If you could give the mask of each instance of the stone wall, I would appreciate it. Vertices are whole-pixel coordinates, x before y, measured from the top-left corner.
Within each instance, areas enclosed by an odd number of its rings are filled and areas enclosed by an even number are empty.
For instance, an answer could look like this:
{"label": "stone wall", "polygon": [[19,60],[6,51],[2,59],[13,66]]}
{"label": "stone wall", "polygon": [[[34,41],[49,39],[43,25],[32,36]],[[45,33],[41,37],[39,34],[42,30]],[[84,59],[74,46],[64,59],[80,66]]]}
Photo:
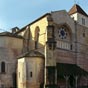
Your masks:
{"label": "stone wall", "polygon": [[[44,83],[44,77],[43,79],[44,75],[44,59],[40,57],[25,57],[18,60],[18,73],[17,71],[18,77],[17,75],[18,79],[18,88],[21,88],[19,87],[24,88],[23,86],[25,86],[25,88],[26,88],[27,85],[27,88],[31,88],[29,87],[34,88],[39,88],[40,85]],[[20,78],[19,76],[20,73]]]}
{"label": "stone wall", "polygon": [[[15,38],[11,37],[2,37],[4,36],[0,37],[0,40],[2,40],[2,42],[0,42],[0,83],[1,81],[0,86],[4,85],[3,86],[8,88],[13,87],[13,82],[14,78],[13,80],[13,74],[17,73],[16,72],[17,66],[17,59],[16,59],[18,55],[22,53],[22,40],[20,39]],[[4,62],[5,64],[5,72],[1,72],[1,63]]]}

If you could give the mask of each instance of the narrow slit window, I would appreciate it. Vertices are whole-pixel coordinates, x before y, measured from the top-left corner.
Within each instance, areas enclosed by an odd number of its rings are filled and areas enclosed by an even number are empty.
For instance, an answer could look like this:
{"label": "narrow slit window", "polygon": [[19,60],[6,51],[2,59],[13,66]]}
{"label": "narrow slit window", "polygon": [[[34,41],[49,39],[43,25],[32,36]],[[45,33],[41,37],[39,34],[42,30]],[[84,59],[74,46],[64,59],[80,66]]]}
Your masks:
{"label": "narrow slit window", "polygon": [[83,34],[83,37],[85,37],[85,31]]}
{"label": "narrow slit window", "polygon": [[82,24],[85,25],[85,20],[86,19],[82,18]]}
{"label": "narrow slit window", "polygon": [[33,75],[31,71],[30,73],[30,77],[34,76]]}
{"label": "narrow slit window", "polygon": [[1,62],[1,72],[4,73],[5,73],[5,62]]}
{"label": "narrow slit window", "polygon": [[70,46],[70,50],[72,50],[72,43]]}

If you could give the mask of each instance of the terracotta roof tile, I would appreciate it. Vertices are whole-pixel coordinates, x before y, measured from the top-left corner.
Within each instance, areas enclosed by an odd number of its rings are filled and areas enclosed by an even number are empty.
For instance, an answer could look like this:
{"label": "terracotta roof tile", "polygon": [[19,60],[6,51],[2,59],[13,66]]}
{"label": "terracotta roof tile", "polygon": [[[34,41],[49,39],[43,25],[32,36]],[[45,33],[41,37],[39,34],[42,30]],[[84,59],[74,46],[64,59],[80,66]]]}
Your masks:
{"label": "terracotta roof tile", "polygon": [[77,12],[83,15],[88,17],[87,13],[78,5],[76,3],[70,10],[68,13],[71,15]]}

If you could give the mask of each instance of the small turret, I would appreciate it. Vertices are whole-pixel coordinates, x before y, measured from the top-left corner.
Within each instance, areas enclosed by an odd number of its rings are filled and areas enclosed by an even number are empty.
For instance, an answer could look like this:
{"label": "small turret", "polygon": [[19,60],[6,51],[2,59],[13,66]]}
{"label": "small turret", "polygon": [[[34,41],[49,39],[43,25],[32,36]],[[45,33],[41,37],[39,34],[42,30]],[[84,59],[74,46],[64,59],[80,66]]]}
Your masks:
{"label": "small turret", "polygon": [[87,14],[79,5],[75,4],[70,10],[69,12],[68,12],[72,19],[73,19],[79,23],[80,24],[84,26],[88,27],[88,15]]}

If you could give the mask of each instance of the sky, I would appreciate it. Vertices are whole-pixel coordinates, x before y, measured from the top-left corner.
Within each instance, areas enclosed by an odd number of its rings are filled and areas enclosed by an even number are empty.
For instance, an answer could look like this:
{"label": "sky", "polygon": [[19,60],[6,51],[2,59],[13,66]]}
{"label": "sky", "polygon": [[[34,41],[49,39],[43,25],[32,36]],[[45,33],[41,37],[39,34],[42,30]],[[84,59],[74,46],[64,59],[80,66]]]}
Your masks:
{"label": "sky", "polygon": [[12,29],[10,28],[16,27],[16,26],[20,28],[20,29],[31,22],[35,20],[44,14],[48,12],[54,11],[63,10],[69,11],[70,9],[75,3],[80,5],[84,10],[85,11],[88,13],[88,0],[0,0],[0,30],[5,31],[9,31]]}

